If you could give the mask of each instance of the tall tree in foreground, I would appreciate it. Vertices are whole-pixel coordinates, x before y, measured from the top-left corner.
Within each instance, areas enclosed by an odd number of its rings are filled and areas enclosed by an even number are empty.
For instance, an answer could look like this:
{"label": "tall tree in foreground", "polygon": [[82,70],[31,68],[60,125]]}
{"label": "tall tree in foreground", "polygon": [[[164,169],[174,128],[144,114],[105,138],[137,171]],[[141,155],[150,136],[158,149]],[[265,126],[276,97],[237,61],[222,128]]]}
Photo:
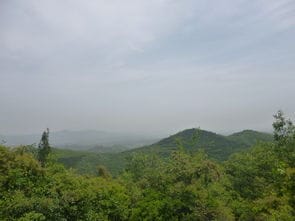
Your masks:
{"label": "tall tree in foreground", "polygon": [[282,159],[292,167],[294,167],[295,165],[295,126],[291,120],[285,118],[282,111],[277,111],[279,112],[275,115],[274,116],[275,120],[273,124],[274,132],[274,138],[277,149],[277,151]]}
{"label": "tall tree in foreground", "polygon": [[49,130],[47,127],[46,131],[43,132],[40,142],[38,146],[38,159],[42,166],[43,167],[44,167],[48,156],[51,150],[51,148],[49,142]]}
{"label": "tall tree in foreground", "polygon": [[277,114],[274,115],[275,120],[273,124],[274,134],[274,140],[280,145],[284,145],[288,142],[293,140],[295,137],[295,127],[290,119],[286,119],[282,111],[278,111]]}

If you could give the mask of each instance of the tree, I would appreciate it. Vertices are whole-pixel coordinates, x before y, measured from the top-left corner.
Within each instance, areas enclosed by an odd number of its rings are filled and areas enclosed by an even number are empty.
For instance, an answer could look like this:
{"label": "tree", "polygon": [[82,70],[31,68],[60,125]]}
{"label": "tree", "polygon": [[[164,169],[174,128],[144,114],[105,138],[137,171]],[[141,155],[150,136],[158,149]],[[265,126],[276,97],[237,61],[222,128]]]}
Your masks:
{"label": "tree", "polygon": [[49,142],[49,130],[47,127],[46,131],[43,132],[40,142],[38,146],[38,159],[42,166],[43,167],[44,167],[48,156],[51,151],[51,148]]}
{"label": "tree", "polygon": [[97,168],[97,172],[98,176],[102,177],[106,179],[107,179],[111,178],[111,174],[110,173],[106,167],[102,165],[98,165]]}
{"label": "tree", "polygon": [[275,120],[273,124],[274,132],[274,138],[276,146],[276,150],[279,155],[280,158],[287,163],[292,167],[294,167],[295,165],[295,127],[293,123],[290,119],[285,119],[284,115],[282,111],[278,111],[278,113],[274,116]]}
{"label": "tree", "polygon": [[275,120],[273,124],[274,134],[274,139],[277,143],[279,145],[285,145],[290,139],[294,139],[295,129],[295,128],[291,120],[289,119],[285,119],[284,114],[280,109],[274,116]]}

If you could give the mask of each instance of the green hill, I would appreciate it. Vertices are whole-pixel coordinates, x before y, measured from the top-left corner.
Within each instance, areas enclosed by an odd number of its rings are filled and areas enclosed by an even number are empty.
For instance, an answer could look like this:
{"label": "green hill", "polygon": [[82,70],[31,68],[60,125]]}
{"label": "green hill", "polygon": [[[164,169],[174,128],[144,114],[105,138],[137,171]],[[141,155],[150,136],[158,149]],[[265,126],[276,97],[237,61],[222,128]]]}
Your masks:
{"label": "green hill", "polygon": [[250,130],[243,130],[243,131],[229,135],[227,138],[233,141],[238,142],[242,144],[244,144],[248,146],[251,146],[255,144],[260,141],[269,142],[273,141],[273,135],[268,133],[266,133]]}
{"label": "green hill", "polygon": [[116,175],[124,169],[125,161],[125,154],[107,153],[96,153],[84,151],[78,151],[62,149],[58,149],[54,148],[53,152],[59,162],[63,164],[67,168],[71,168],[75,169],[78,173],[83,174],[93,174],[97,173],[97,165],[103,165],[108,168],[109,172],[110,170],[113,175]]}
{"label": "green hill", "polygon": [[125,168],[126,158],[127,158],[135,153],[147,153],[145,154],[153,153],[158,154],[163,157],[167,157],[171,152],[180,148],[188,152],[195,152],[202,149],[211,158],[220,161],[224,161],[232,154],[249,148],[257,142],[260,141],[271,141],[272,137],[270,134],[254,131],[247,130],[226,136],[203,130],[192,128],[194,129],[188,129],[180,132],[167,138],[165,138],[154,144],[137,148],[119,153],[93,153],[85,151],[55,150],[59,161],[69,168],[70,167],[77,169],[81,173],[96,173],[96,165],[104,165],[115,175],[116,175]]}
{"label": "green hill", "polygon": [[221,135],[211,132],[203,130],[193,128],[182,131],[176,134],[162,140],[152,145],[139,148],[128,151],[127,152],[151,152],[157,153],[163,156],[168,156],[173,150],[177,150],[178,148],[182,148],[190,152],[195,152],[199,150],[203,150],[212,158],[219,160],[225,160],[231,154],[245,148],[249,146],[249,145],[229,139],[225,136]]}
{"label": "green hill", "polygon": [[164,157],[168,156],[171,152],[180,148],[192,153],[197,151],[202,150],[211,158],[216,160],[221,161],[227,160],[230,155],[237,152],[247,149],[254,145],[258,142],[270,142],[274,139],[271,134],[256,131],[252,130],[246,130],[227,136],[222,135],[212,132],[195,128],[191,128],[177,133],[167,138],[165,138],[154,144],[130,150],[124,152],[122,153],[131,155],[131,154],[140,152],[143,153],[155,153],[160,155]]}

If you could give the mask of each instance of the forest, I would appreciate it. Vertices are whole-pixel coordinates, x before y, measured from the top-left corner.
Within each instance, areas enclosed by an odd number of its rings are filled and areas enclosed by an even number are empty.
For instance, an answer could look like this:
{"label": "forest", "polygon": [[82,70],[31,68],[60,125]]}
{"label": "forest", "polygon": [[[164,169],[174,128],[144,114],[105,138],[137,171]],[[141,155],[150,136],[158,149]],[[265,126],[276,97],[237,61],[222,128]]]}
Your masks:
{"label": "forest", "polygon": [[[191,152],[189,147],[195,145],[200,137],[194,135],[192,140],[185,142],[175,139],[173,143],[177,147],[163,153],[156,151],[134,151],[130,154],[120,156],[129,158],[119,173],[114,173],[105,165],[97,164],[94,173],[82,173],[64,164],[50,146],[48,138],[49,131],[44,132],[38,148],[27,146],[14,147],[0,146],[0,220],[38,221],[45,220],[112,220],[116,221],[125,220],[192,220],[207,221],[211,220],[224,221],[238,220],[245,221],[289,221],[294,220],[295,214],[295,128],[292,122],[284,117],[280,110],[274,117],[273,128],[273,139],[269,141],[247,143],[252,147],[239,149],[226,158],[219,159],[213,156],[227,150],[225,145],[217,152],[205,151],[211,146],[204,143],[198,144],[205,147]],[[230,138],[234,143],[241,138],[239,134]],[[169,146],[171,139],[163,143]],[[153,150],[162,147],[158,144]]]}

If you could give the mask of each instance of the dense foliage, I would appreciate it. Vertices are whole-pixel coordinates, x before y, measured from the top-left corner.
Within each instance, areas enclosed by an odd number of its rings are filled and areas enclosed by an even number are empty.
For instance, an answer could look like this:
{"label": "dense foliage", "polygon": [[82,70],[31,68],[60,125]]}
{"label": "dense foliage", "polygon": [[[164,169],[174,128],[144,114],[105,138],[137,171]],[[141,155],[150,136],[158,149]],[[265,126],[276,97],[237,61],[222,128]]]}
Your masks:
{"label": "dense foliage", "polygon": [[75,171],[66,169],[49,156],[43,167],[33,154],[30,148],[22,147],[11,149],[1,145],[0,150],[0,220],[144,220],[250,220],[270,220],[289,221],[294,219],[295,213],[295,167],[295,132],[293,124],[285,121],[284,117],[277,117],[274,123],[274,142],[257,144],[252,148],[243,152],[232,155],[229,160],[223,163],[212,161],[204,152],[188,153],[181,149],[172,152],[168,158],[162,158],[156,154],[147,154],[137,153],[129,157],[127,167],[120,176],[113,178],[105,167],[97,164],[96,175],[79,175]]}

